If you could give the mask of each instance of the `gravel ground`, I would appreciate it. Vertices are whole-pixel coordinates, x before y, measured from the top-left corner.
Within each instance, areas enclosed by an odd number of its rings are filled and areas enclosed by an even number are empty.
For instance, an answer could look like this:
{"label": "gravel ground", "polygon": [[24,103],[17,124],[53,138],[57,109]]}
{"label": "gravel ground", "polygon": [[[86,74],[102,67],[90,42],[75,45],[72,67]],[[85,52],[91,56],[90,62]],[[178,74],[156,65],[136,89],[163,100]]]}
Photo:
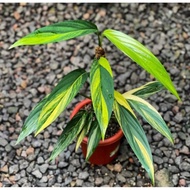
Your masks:
{"label": "gravel ground", "polygon": [[[76,154],[74,150],[75,144],[70,145],[54,162],[47,162],[50,154],[61,132],[61,129],[65,124],[72,108],[81,98],[77,97],[63,114],[48,128],[36,137],[30,136],[15,146],[16,141],[24,121],[34,105],[48,93],[64,74],[79,67],[88,68],[90,61],[93,57],[97,41],[94,35],[87,36],[68,41],[55,44],[29,47],[22,47],[8,50],[9,46],[19,38],[35,29],[48,24],[69,19],[85,19],[95,22],[100,30],[110,28],[122,31],[136,38],[148,47],[161,61],[169,72],[182,100],[181,104],[171,94],[165,91],[151,97],[150,101],[162,115],[170,128],[175,139],[174,147],[162,136],[141,120],[152,149],[155,170],[156,186],[190,187],[190,100],[189,96],[190,88],[190,11],[190,4],[88,4],[22,4],[0,4],[0,113],[0,186],[36,186],[40,187],[61,186],[107,186],[116,187],[151,186],[149,178],[133,153],[125,139],[122,142],[118,158],[110,164],[105,166],[92,166],[85,162],[80,149]],[[104,44],[107,57],[110,61],[113,69],[117,89],[122,92],[146,83],[154,79],[138,66],[127,58],[113,46],[105,40]]]}

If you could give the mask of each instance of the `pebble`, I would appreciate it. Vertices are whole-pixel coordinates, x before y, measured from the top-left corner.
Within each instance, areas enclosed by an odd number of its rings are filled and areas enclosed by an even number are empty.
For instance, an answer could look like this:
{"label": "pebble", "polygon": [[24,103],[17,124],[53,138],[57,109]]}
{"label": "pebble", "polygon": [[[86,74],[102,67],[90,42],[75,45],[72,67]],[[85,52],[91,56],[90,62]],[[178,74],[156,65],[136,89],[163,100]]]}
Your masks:
{"label": "pebble", "polygon": [[117,177],[117,178],[120,182],[125,183],[126,181],[125,177],[124,177],[120,174],[118,173],[116,177]]}
{"label": "pebble", "polygon": [[44,164],[40,166],[39,169],[43,174],[46,173],[47,170],[49,166],[48,164]]}
{"label": "pebble", "polygon": [[120,172],[122,171],[122,165],[118,163],[119,164],[115,164],[113,169],[115,170],[113,171]]}
{"label": "pebble", "polygon": [[9,142],[5,139],[1,137],[0,138],[0,146],[1,146],[5,147],[8,143]]}
{"label": "pebble", "polygon": [[89,173],[85,171],[84,172],[80,172],[79,175],[79,179],[85,180],[89,177]]}
{"label": "pebble", "polygon": [[33,171],[32,173],[36,178],[41,179],[42,177],[42,173],[38,170]]}
{"label": "pebble", "polygon": [[95,179],[95,185],[98,186],[102,185],[103,181],[103,178],[99,177]]}

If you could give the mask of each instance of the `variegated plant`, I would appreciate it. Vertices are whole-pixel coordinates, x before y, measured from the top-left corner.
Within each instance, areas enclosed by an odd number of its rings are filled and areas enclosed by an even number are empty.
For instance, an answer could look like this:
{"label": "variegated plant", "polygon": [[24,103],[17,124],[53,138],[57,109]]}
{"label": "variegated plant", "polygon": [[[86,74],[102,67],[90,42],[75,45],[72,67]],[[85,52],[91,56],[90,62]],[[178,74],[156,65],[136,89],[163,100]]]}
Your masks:
{"label": "variegated plant", "polygon": [[[102,32],[99,31],[96,25],[90,22],[82,20],[71,20],[50,25],[39,29],[20,39],[13,44],[10,48],[23,45],[28,45],[45,44],[54,42],[58,42],[93,33],[98,36],[99,46],[96,50],[95,56],[92,62],[90,72],[83,69],[77,69],[64,76],[49,95],[36,105],[27,118],[17,141],[18,143],[34,131],[36,135],[50,125],[65,109],[79,91],[84,83],[90,78],[90,89],[93,108],[93,112],[81,111],[68,123],[59,139],[57,144],[52,152],[51,159],[54,159],[61,152],[76,138],[78,138],[76,146],[78,148],[84,136],[88,134],[88,147],[86,159],[90,158],[100,139],[104,140],[110,118],[113,112],[129,144],[141,163],[148,173],[154,184],[154,170],[152,156],[148,141],[142,128],[133,110],[137,112],[153,127],[173,143],[173,138],[166,124],[156,109],[151,106],[145,99],[151,95],[159,91],[165,87],[175,96],[180,99],[177,93],[168,73],[158,59],[142,44],[131,37],[119,31],[107,29]],[[145,85],[122,94],[115,90],[112,72],[109,62],[105,56],[102,45],[102,41],[105,37],[120,50],[157,79],[158,81],[150,82]],[[94,121],[94,113],[96,118]]]}

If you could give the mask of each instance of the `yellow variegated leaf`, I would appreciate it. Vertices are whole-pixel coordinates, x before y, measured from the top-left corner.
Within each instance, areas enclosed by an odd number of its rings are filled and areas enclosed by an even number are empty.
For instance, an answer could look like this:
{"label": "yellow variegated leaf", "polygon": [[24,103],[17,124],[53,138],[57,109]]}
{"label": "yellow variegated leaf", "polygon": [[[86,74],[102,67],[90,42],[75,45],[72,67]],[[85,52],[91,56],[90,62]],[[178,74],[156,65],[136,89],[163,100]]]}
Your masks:
{"label": "yellow variegated leaf", "polygon": [[164,88],[164,86],[158,81],[152,81],[154,82],[149,82],[144,85],[143,85],[139,87],[128,91],[123,94],[123,95],[132,94],[138,96],[142,98],[147,98],[151,95],[156,94],[154,93],[158,92]]}
{"label": "yellow variegated leaf", "polygon": [[71,101],[78,92],[83,84],[86,80],[88,75],[85,71],[81,69],[78,69],[73,71],[68,74],[61,80],[50,94],[47,99],[43,107],[39,117],[38,120],[38,127],[36,132],[36,136],[39,133],[54,121],[63,111],[66,107]]}
{"label": "yellow variegated leaf", "polygon": [[96,117],[100,126],[102,137],[102,139],[104,139],[106,130],[108,126],[109,120],[111,116],[114,98],[114,88],[112,74],[111,69],[109,63],[106,58],[100,57],[100,59],[95,59],[92,65],[92,67],[90,73],[90,89],[91,93],[92,103]]}
{"label": "yellow variegated leaf", "polygon": [[143,99],[139,97],[133,95],[127,94],[123,94],[124,98],[127,99],[130,104],[145,120],[153,127],[157,130],[163,135],[172,143],[174,142],[170,131],[168,127],[164,121],[161,116],[158,112],[153,106]]}
{"label": "yellow variegated leaf", "polygon": [[153,184],[154,184],[154,171],[152,157],[151,151],[147,139],[143,130],[138,121],[130,111],[120,104],[115,99],[113,109],[114,109],[114,113],[119,124],[129,144],[137,157],[145,169],[148,173],[151,179]]}
{"label": "yellow variegated leaf", "polygon": [[132,113],[134,117],[136,117],[130,105],[129,104],[122,95],[122,93],[121,95],[118,91],[114,91],[114,97],[117,102],[128,110]]}

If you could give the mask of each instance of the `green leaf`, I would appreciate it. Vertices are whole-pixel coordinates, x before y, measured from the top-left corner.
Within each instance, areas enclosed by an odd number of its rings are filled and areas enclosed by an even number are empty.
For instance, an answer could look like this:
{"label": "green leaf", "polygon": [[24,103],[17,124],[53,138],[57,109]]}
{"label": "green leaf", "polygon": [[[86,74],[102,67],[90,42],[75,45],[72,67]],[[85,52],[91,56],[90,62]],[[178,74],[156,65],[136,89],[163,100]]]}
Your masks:
{"label": "green leaf", "polygon": [[92,102],[95,114],[100,126],[102,137],[102,139],[104,139],[106,130],[108,126],[109,120],[111,116],[114,98],[114,87],[111,69],[109,63],[106,58],[102,57],[99,60],[95,59],[92,65],[92,67],[90,73],[90,87]]}
{"label": "green leaf", "polygon": [[82,110],[84,111],[79,111],[71,120],[64,129],[60,137],[59,138],[57,143],[51,155],[50,160],[52,160],[56,158],[69,144],[73,141],[84,127],[86,123],[87,114],[86,111]]}
{"label": "green leaf", "polygon": [[152,81],[154,82],[149,82],[144,85],[134,89],[130,90],[122,95],[124,96],[130,94],[132,94],[145,99],[154,94],[162,90],[163,88],[164,90],[164,86],[158,81]]}
{"label": "green leaf", "polygon": [[138,121],[131,112],[121,105],[116,101],[114,101],[114,112],[117,120],[127,140],[135,154],[145,169],[148,173],[151,179],[153,184],[154,184],[154,169],[153,164],[151,151],[146,137],[144,132]]}
{"label": "green leaf", "polygon": [[41,28],[36,30],[28,35],[20,39],[13,44],[9,49],[10,49],[17,46],[26,45],[30,45],[45,44],[49,43],[58,42],[65,40],[68,40],[77,37],[89,34],[98,32],[97,26],[94,24],[90,22],[82,20],[68,20],[70,21],[66,21],[57,23],[47,26]]}
{"label": "green leaf", "polygon": [[78,69],[71,72],[64,77],[53,90],[49,96],[48,97],[44,106],[43,107],[38,120],[38,127],[36,132],[36,136],[39,133],[54,121],[63,111],[66,107],[72,100],[78,92],[86,80],[88,75],[85,71],[81,69]]}
{"label": "green leaf", "polygon": [[93,120],[91,127],[88,138],[87,150],[86,159],[87,160],[89,159],[95,150],[99,143],[101,139],[101,131],[98,123],[96,119],[94,122]]}
{"label": "green leaf", "polygon": [[180,99],[178,94],[171,80],[169,75],[162,64],[160,62],[148,49],[139,42],[131,37],[119,31],[108,29],[103,32],[103,33],[115,46],[134,61],[151,74],[159,81],[172,93],[179,99]]}
{"label": "green leaf", "polygon": [[40,113],[41,112],[43,107],[46,102],[47,98],[47,95],[43,100],[38,103],[30,113],[28,117],[26,119],[24,124],[22,128],[22,130],[17,140],[16,144],[17,144],[27,136],[29,135],[37,129],[38,124],[38,120]]}
{"label": "green leaf", "polygon": [[91,113],[93,112],[89,113],[86,120],[86,124],[83,129],[78,136],[77,140],[76,145],[75,151],[77,151],[82,141],[87,134],[89,130],[91,127],[92,122],[93,118],[93,113]]}
{"label": "green leaf", "polygon": [[161,116],[154,107],[147,102],[141,98],[133,95],[127,95],[129,96],[124,96],[130,104],[145,120],[153,127],[157,130],[163,135],[172,143],[174,143],[171,133],[168,127],[164,121]]}

